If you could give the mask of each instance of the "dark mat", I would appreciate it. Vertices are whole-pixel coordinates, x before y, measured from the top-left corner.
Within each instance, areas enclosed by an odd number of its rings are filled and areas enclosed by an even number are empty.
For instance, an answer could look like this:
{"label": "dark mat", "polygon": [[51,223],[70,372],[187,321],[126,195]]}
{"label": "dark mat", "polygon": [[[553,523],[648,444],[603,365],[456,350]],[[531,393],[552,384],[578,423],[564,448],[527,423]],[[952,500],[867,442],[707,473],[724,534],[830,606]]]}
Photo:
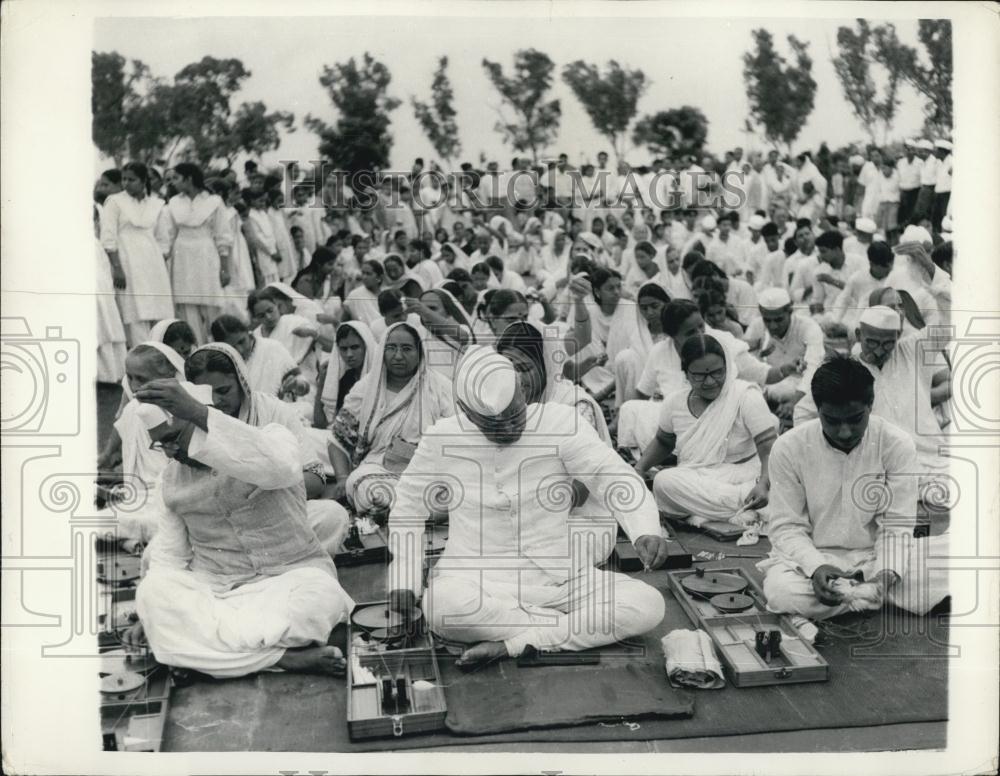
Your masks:
{"label": "dark mat", "polygon": [[662,670],[648,664],[616,662],[612,665],[565,667],[554,666],[522,668],[512,661],[504,661],[465,676],[449,664],[441,678],[446,684],[447,715],[446,724],[451,732],[462,735],[479,735],[651,717],[671,718],[690,717],[695,709],[690,695],[673,689],[663,678]]}
{"label": "dark mat", "polygon": [[[918,618],[892,610],[883,615],[838,617],[836,634],[820,651],[831,667],[828,682],[757,688],[691,691],[695,714],[689,718],[622,719],[582,725],[473,736],[440,733],[354,743],[349,740],[346,722],[346,688],[342,680],[290,674],[265,674],[238,680],[200,683],[174,692],[164,742],[164,751],[370,751],[512,742],[639,741],[937,721],[947,720],[948,628],[935,617]],[[693,627],[667,588],[665,571],[640,576],[664,592],[668,611],[658,629],[642,639],[642,653],[619,657],[616,665],[612,647],[604,650],[601,671],[628,665],[639,666],[666,688],[659,638],[672,629]],[[487,670],[496,671],[495,682],[484,681],[486,673],[463,674],[454,669],[448,656],[440,658],[448,700],[466,698],[492,710],[497,693],[510,692],[502,678],[518,668],[510,661]],[[379,566],[344,569],[340,580],[358,601],[373,600],[385,595]],[[568,668],[548,667],[525,669],[538,682]],[[756,574],[752,560],[726,560],[714,565],[739,565]],[[568,696],[554,693],[544,703]]]}

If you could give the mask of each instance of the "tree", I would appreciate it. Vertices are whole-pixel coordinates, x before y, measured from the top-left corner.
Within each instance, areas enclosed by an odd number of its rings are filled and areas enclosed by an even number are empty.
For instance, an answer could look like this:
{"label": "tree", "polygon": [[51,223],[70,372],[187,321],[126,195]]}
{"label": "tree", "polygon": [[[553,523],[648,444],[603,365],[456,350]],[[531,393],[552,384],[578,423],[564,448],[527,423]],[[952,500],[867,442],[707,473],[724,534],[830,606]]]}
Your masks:
{"label": "tree", "polygon": [[[899,103],[898,91],[908,57],[896,34],[895,26],[889,23],[872,28],[865,19],[857,19],[857,31],[849,27],[838,27],[837,39],[839,54],[831,60],[846,98],[873,143],[884,142],[892,126]],[[872,64],[882,65],[886,81],[884,96],[880,99],[871,71]],[[877,137],[876,128],[878,124],[882,125],[881,137]]]}
{"label": "tree", "polygon": [[215,149],[215,156],[226,159],[227,165],[231,167],[240,153],[258,157],[268,151],[277,149],[281,141],[279,128],[283,127],[287,132],[294,132],[294,114],[282,111],[267,112],[266,106],[261,100],[248,103],[242,103],[228,124],[228,130]]}
{"label": "tree", "polygon": [[175,75],[171,99],[171,113],[179,138],[189,140],[191,153],[202,165],[207,166],[213,158],[227,156],[229,151],[227,139],[231,132],[230,120],[231,112],[230,100],[250,75],[239,59],[220,60],[206,55],[200,62],[189,64]]}
{"label": "tree", "polygon": [[131,69],[127,71],[125,58],[116,52],[94,52],[92,54],[92,140],[100,152],[113,159],[119,167],[128,153],[130,126],[135,111],[142,101],[138,86],[149,79],[149,68],[138,59],[131,60]]}
{"label": "tree", "polygon": [[597,66],[588,64],[579,59],[563,68],[562,78],[586,110],[595,129],[610,142],[618,159],[622,157],[624,150],[619,143],[637,112],[637,103],[647,86],[645,74],[640,70],[624,70],[614,59],[608,62],[605,74],[601,74]]}
{"label": "tree", "polygon": [[781,143],[790,149],[791,144],[798,136],[813,108],[817,82],[811,76],[812,60],[808,53],[808,44],[789,34],[788,41],[796,62],[791,64],[775,50],[772,34],[763,28],[752,31],[756,50],[744,54],[744,78],[747,88],[751,116],[757,124],[763,128],[765,136],[770,143]]}
{"label": "tree", "polygon": [[388,166],[393,139],[388,130],[390,124],[389,113],[400,105],[400,101],[387,95],[391,74],[387,67],[373,58],[366,51],[360,67],[354,57],[333,67],[325,66],[319,79],[340,114],[334,127],[311,115],[306,117],[306,125],[320,137],[319,153],[338,169],[354,173]]}
{"label": "tree", "polygon": [[561,113],[559,100],[542,101],[552,84],[553,62],[545,53],[532,49],[516,51],[514,62],[514,74],[509,78],[504,75],[500,64],[483,59],[482,64],[490,81],[500,94],[502,100],[516,115],[515,119],[507,120],[501,111],[495,128],[515,150],[520,152],[531,151],[533,161],[537,161],[538,153],[554,140],[558,130]]}
{"label": "tree", "polygon": [[918,37],[925,50],[928,66],[922,65],[915,49],[892,41],[879,41],[892,53],[901,59],[902,77],[926,98],[925,111],[925,128],[930,134],[947,135],[953,127],[952,80],[953,65],[952,60],[952,21],[945,19],[920,19],[918,23]]}
{"label": "tree", "polygon": [[461,150],[455,118],[457,114],[453,107],[453,92],[447,73],[448,57],[442,56],[432,82],[430,104],[422,102],[411,96],[411,101],[416,118],[430,141],[437,154],[446,162],[458,156]]}
{"label": "tree", "polygon": [[633,134],[633,141],[636,145],[645,146],[656,157],[676,157],[700,154],[707,139],[708,129],[708,121],[702,111],[697,108],[689,106],[682,107],[658,112],[644,117],[636,124]]}

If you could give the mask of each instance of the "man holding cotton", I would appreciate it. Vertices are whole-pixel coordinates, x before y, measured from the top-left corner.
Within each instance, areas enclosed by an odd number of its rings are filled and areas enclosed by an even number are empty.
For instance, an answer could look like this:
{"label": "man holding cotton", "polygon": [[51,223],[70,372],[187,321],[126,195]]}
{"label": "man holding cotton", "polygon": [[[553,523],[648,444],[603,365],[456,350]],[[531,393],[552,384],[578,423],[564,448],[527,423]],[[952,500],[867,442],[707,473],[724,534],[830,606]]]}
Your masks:
{"label": "man holding cotton", "polygon": [[661,593],[638,579],[594,568],[587,536],[607,535],[585,530],[590,518],[570,520],[573,480],[580,481],[608,512],[593,519],[615,517],[631,539],[645,567],[660,568],[667,559],[667,544],[661,536],[656,505],[642,481],[569,406],[551,404],[526,406],[511,362],[490,349],[472,346],[462,358],[455,376],[456,416],[436,423],[422,438],[411,463],[400,479],[389,521],[391,561],[388,581],[390,605],[405,616],[412,614],[421,594],[423,531],[429,511],[426,495],[444,483],[450,489],[448,544],[430,574],[421,604],[431,630],[447,640],[468,645],[457,664],[466,667],[509,656],[518,657],[529,644],[541,651],[575,651],[604,645],[649,631],[661,622],[665,607]]}

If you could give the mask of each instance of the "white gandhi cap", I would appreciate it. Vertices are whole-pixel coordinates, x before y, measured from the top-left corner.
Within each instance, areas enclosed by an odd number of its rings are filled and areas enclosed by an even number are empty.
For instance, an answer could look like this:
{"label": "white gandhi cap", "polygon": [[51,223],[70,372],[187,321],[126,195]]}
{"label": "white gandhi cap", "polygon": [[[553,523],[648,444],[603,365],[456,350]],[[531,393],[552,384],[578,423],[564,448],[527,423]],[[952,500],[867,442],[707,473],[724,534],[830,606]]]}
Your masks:
{"label": "white gandhi cap", "polygon": [[755,231],[760,231],[763,227],[765,223],[765,219],[759,215],[755,214],[750,217],[748,224],[748,228]]}
{"label": "white gandhi cap", "polygon": [[713,230],[718,226],[717,221],[715,217],[711,215],[706,215],[701,222],[701,228],[705,231],[709,231]]}
{"label": "white gandhi cap", "polygon": [[879,305],[870,307],[863,311],[860,317],[860,323],[876,328],[888,331],[899,331],[901,325],[901,321],[899,315],[895,310],[883,305]]}
{"label": "white gandhi cap", "polygon": [[[138,402],[137,414],[141,423],[147,431],[163,424],[172,424],[173,417],[167,412],[155,404],[144,402]],[[196,385],[187,381],[180,381],[180,385],[194,398],[203,405],[212,405],[212,385]]]}
{"label": "white gandhi cap", "polygon": [[877,230],[877,224],[871,219],[862,217],[855,220],[855,230],[869,234],[874,234]]}
{"label": "white gandhi cap", "polygon": [[787,290],[780,288],[767,288],[760,293],[758,297],[758,303],[759,307],[767,310],[777,310],[785,307],[791,305],[791,299]]}
{"label": "white gandhi cap", "polygon": [[464,354],[456,370],[455,381],[455,396],[461,403],[477,414],[489,417],[499,416],[510,404],[517,386],[517,377],[513,366],[509,360],[492,349],[484,346],[471,346]]}
{"label": "white gandhi cap", "polygon": [[923,227],[912,224],[906,227],[899,240],[899,244],[912,243],[933,243],[932,235]]}

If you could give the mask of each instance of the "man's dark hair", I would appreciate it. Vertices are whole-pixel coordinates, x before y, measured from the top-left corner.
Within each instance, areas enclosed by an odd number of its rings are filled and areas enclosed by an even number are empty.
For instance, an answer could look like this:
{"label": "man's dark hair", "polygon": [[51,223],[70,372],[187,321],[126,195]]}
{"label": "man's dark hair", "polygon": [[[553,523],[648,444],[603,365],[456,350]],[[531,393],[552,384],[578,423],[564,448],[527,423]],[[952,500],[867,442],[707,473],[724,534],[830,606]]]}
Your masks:
{"label": "man's dark hair", "polygon": [[820,248],[829,249],[842,249],[844,239],[842,234],[838,231],[830,230],[822,233],[816,240],[816,246]]}
{"label": "man's dark hair", "polygon": [[849,356],[838,354],[827,359],[817,368],[811,382],[811,391],[817,409],[823,404],[842,406],[852,402],[861,402],[870,407],[874,400],[874,377],[867,367],[858,360]]}

